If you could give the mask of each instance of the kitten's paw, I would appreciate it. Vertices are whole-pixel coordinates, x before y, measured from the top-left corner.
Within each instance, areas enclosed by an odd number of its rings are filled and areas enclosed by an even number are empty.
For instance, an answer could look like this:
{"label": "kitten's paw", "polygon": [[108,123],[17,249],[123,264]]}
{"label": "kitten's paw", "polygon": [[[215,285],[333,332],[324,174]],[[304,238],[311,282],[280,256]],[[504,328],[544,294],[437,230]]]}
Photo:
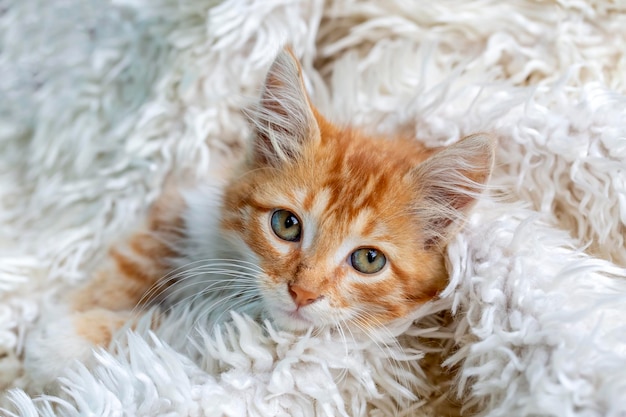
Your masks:
{"label": "kitten's paw", "polygon": [[40,392],[51,387],[58,377],[63,375],[76,361],[82,362],[88,365],[93,359],[92,351],[96,346],[93,342],[78,334],[73,316],[66,316],[53,321],[41,323],[28,335],[25,345],[24,358],[24,368],[30,389],[34,392]]}

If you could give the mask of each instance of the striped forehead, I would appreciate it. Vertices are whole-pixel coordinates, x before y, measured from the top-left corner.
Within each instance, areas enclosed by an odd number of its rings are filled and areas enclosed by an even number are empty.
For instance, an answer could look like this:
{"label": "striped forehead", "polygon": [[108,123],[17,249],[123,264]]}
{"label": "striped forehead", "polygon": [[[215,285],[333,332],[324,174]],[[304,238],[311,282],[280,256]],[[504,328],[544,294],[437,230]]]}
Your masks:
{"label": "striped forehead", "polygon": [[[346,239],[352,240],[373,239],[378,239],[386,235],[386,228],[372,208],[362,204],[357,195],[355,199],[342,199],[333,201],[333,191],[329,188],[322,188],[318,191],[300,189],[295,191],[294,195],[298,200],[298,205],[302,211],[300,215],[304,224],[304,230],[302,246],[305,250],[311,247],[315,242],[320,243],[333,244],[327,240],[335,240],[335,245]],[[361,206],[358,210],[354,206]]]}

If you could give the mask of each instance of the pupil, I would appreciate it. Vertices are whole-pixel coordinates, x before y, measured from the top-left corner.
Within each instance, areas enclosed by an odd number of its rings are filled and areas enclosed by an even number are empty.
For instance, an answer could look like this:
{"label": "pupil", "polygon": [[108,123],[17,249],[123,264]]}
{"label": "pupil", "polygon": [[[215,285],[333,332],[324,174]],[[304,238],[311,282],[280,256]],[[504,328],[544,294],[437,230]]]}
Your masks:
{"label": "pupil", "polygon": [[373,263],[376,259],[377,255],[377,251],[373,250],[369,250],[367,253],[367,259],[369,263]]}
{"label": "pupil", "polygon": [[297,223],[297,220],[295,220],[294,216],[288,216],[285,221],[285,224],[284,224],[286,228],[290,228],[295,224]]}

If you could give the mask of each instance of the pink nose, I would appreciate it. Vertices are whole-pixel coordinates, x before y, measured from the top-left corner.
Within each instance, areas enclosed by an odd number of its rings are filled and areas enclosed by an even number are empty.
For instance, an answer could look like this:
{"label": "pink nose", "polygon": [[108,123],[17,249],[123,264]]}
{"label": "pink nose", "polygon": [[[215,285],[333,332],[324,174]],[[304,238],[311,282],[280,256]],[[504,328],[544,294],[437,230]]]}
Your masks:
{"label": "pink nose", "polygon": [[288,285],[289,293],[297,306],[301,307],[309,305],[321,298],[320,294],[315,292],[309,291],[297,285]]}

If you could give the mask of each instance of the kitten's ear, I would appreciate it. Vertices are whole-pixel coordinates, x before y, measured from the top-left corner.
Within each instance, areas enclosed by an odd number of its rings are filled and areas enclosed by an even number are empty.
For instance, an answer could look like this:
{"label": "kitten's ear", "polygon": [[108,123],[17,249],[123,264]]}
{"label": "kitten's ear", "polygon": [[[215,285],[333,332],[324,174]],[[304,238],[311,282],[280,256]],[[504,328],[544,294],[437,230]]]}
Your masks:
{"label": "kitten's ear", "polygon": [[492,170],[494,155],[494,139],[486,134],[477,134],[469,136],[437,153],[419,165],[411,174],[411,178],[418,193],[416,204],[416,213],[424,224],[424,244],[427,248],[441,245],[447,243],[455,229],[462,226],[468,213],[482,192]]}
{"label": "kitten's ear", "polygon": [[307,141],[318,140],[320,135],[319,127],[316,120],[304,86],[301,69],[298,61],[290,48],[285,48],[278,54],[270,68],[264,84],[260,103],[253,116],[255,131],[254,146],[252,150],[252,158],[256,163],[276,165],[297,157],[302,147]]}

